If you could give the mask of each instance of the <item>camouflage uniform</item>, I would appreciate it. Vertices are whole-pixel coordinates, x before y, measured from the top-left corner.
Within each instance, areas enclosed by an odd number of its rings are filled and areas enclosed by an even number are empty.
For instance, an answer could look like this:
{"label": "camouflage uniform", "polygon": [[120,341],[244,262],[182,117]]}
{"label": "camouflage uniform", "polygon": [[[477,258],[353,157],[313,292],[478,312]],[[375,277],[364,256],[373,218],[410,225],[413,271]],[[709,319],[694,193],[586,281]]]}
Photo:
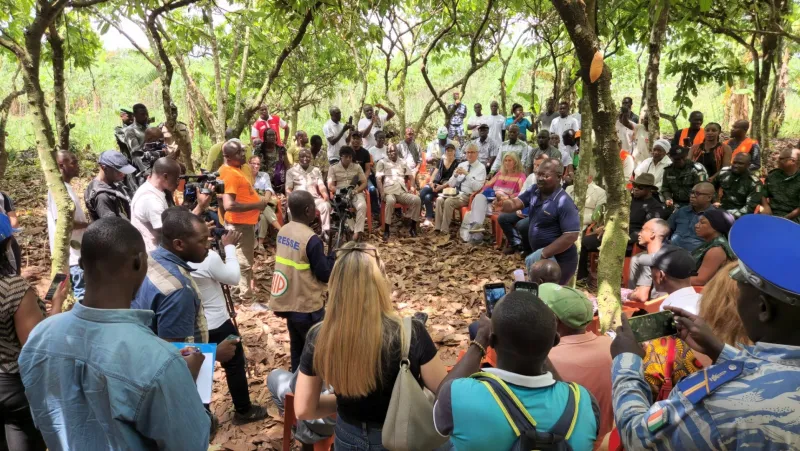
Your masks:
{"label": "camouflage uniform", "polygon": [[[800,171],[788,177],[781,169],[774,169],[766,176],[764,191],[764,196],[770,200],[770,206],[774,216],[784,217],[800,206]],[[800,216],[793,220],[800,223]]]}
{"label": "camouflage uniform", "polygon": [[664,170],[662,187],[661,192],[665,200],[673,200],[675,210],[683,206],[689,205],[689,201],[690,193],[695,185],[708,179],[708,176],[704,167],[700,164],[686,161],[685,167],[679,169],[673,165],[668,166]]}
{"label": "camouflage uniform", "polygon": [[727,211],[737,219],[743,215],[754,213],[756,206],[760,204],[762,196],[762,184],[758,177],[754,176],[748,171],[738,176],[732,172],[730,167],[725,167],[720,172],[713,182],[715,189],[722,188],[722,194],[720,198],[720,208]]}

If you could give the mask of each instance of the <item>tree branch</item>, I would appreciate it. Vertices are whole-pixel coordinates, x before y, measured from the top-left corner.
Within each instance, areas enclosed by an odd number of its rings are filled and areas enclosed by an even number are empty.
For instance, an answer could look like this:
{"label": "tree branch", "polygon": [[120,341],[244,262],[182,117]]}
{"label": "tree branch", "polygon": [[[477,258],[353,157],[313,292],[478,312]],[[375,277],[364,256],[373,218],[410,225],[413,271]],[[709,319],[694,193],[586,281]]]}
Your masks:
{"label": "tree branch", "polygon": [[91,10],[94,15],[111,26],[131,43],[134,48],[143,56],[145,57],[147,61],[157,69],[160,69],[160,64],[153,60],[149,54],[140,46],[137,43],[121,26],[104,15],[95,9]]}
{"label": "tree branch", "polygon": [[[240,121],[248,121],[263,102],[274,81],[279,75],[282,65],[295,48],[301,43],[306,33],[308,26],[313,19],[313,14],[321,7],[322,1],[317,1],[306,13],[294,38],[281,52],[268,76],[257,95],[246,109],[244,114]],[[238,131],[244,128],[243,124],[236,124]]]}

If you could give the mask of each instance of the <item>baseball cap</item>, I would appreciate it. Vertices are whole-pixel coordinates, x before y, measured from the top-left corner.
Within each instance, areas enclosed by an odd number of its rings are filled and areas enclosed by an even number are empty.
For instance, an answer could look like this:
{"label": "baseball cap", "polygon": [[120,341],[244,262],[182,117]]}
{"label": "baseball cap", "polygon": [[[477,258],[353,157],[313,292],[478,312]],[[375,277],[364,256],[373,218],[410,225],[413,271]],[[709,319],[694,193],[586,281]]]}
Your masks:
{"label": "baseball cap", "polygon": [[645,266],[656,268],[662,271],[669,276],[678,279],[687,279],[696,274],[697,263],[688,251],[682,248],[669,244],[665,244],[653,255],[645,255],[640,258],[640,263]]}
{"label": "baseball cap", "polygon": [[127,107],[120,107],[119,110],[121,112],[128,113],[126,114],[132,115],[133,113],[131,109]]}
{"label": "baseball cap", "polygon": [[677,146],[679,147],[674,147],[669,150],[668,155],[671,157],[684,157],[688,156],[688,148]]}
{"label": "baseball cap", "polygon": [[12,228],[11,224],[10,219],[6,214],[0,213],[0,242],[1,242],[12,236],[15,233],[20,230]]}
{"label": "baseball cap", "polygon": [[437,132],[437,138],[440,139],[446,139],[448,136],[448,129],[445,127],[443,126],[439,128]]}
{"label": "baseball cap", "polygon": [[764,293],[791,305],[800,305],[800,279],[797,275],[800,265],[797,256],[800,251],[800,225],[790,220],[769,215],[745,215],[736,221],[730,231],[730,246],[739,260],[739,267],[730,272],[730,276],[735,280],[749,284]]}
{"label": "baseball cap", "polygon": [[577,329],[585,326],[593,320],[593,305],[583,293],[573,288],[552,283],[544,283],[539,286],[538,296],[553,312],[561,322],[572,328]]}
{"label": "baseball cap", "polygon": [[136,170],[133,166],[128,163],[128,159],[120,152],[113,150],[108,150],[101,153],[98,159],[98,163],[105,166],[110,167],[126,175],[134,173]]}

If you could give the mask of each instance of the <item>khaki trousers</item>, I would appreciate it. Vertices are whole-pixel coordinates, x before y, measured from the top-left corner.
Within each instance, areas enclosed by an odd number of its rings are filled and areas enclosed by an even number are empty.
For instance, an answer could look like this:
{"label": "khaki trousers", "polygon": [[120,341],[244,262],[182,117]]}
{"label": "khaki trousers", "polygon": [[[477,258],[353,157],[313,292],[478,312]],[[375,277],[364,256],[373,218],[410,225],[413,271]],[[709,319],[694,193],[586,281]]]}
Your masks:
{"label": "khaki trousers", "polygon": [[462,193],[455,197],[446,198],[442,196],[437,197],[435,205],[435,230],[440,230],[444,232],[449,232],[450,224],[455,210],[466,205],[469,200],[469,195]]}
{"label": "khaki trousers", "polygon": [[330,228],[330,222],[331,210],[332,208],[329,202],[323,199],[319,198],[315,198],[315,206],[320,215],[321,229],[324,231],[328,231]]}
{"label": "khaki trousers", "polygon": [[409,211],[408,213],[413,221],[419,222],[420,218],[421,204],[421,200],[419,196],[407,192],[403,192],[398,194],[386,194],[384,198],[385,209],[384,212],[384,219],[386,224],[391,224],[391,220],[393,216],[396,204],[400,204],[408,207]]}
{"label": "khaki trousers", "polygon": [[249,299],[252,295],[250,285],[253,278],[254,250],[256,241],[255,226],[246,224],[228,224],[228,229],[237,231],[241,233],[241,237],[236,247],[236,251],[237,259],[240,265],[241,278],[238,286],[239,290],[239,298],[242,300]]}
{"label": "khaki trousers", "polygon": [[277,221],[277,216],[272,206],[268,206],[260,213],[257,227],[258,231],[257,235],[260,240],[263,240],[267,236],[269,227],[273,222]]}
{"label": "khaki trousers", "polygon": [[356,210],[356,214],[355,223],[353,229],[354,233],[363,233],[364,231],[366,220],[366,211],[367,205],[365,196],[363,192],[362,192],[355,195],[353,199]]}

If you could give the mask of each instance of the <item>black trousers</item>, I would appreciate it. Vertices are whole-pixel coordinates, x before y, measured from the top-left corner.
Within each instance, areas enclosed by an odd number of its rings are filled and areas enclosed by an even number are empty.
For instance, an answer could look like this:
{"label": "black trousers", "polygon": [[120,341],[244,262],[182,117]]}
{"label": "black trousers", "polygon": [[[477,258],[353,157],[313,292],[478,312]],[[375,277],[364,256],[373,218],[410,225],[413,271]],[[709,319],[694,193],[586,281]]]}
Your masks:
{"label": "black trousers", "polygon": [[[238,413],[243,413],[249,410],[251,406],[246,371],[246,360],[244,354],[243,347],[241,342],[237,344],[234,356],[227,362],[221,364],[225,371],[226,375],[226,379],[235,409]],[[232,320],[229,319],[219,327],[209,331],[209,343],[214,343],[218,344],[225,340],[229,335],[235,335],[240,336],[238,329],[234,326]]]}
{"label": "black trousers", "polygon": [[47,448],[41,434],[36,428],[33,421],[28,401],[25,395],[25,389],[19,374],[12,374],[0,373],[0,424],[4,427],[0,428],[0,450],[21,451],[46,450]]}
{"label": "black trousers", "polygon": [[276,315],[287,320],[287,327],[290,338],[291,372],[294,373],[299,366],[303,350],[305,346],[307,334],[312,327],[323,320],[325,312],[324,308],[317,311],[309,313],[289,312],[276,312]]}

